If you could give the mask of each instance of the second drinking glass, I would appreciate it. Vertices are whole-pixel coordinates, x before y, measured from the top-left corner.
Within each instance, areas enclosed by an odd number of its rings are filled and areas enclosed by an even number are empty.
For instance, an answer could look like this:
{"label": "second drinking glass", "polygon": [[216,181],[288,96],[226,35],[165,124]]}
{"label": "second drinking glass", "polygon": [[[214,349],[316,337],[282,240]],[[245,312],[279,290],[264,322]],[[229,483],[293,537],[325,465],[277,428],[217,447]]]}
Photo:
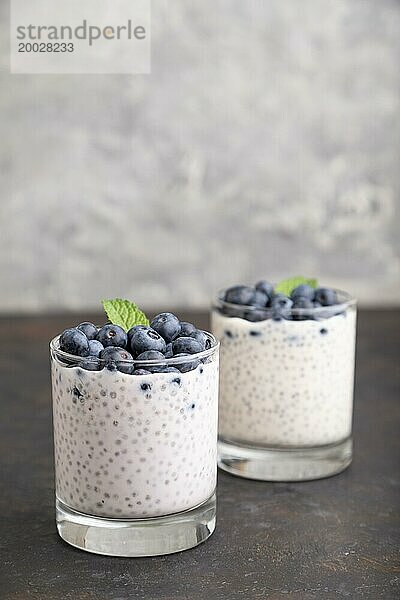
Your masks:
{"label": "second drinking glass", "polygon": [[283,309],[279,314],[272,308],[239,305],[225,300],[226,291],[222,291],[214,303],[212,314],[212,330],[221,343],[219,426],[219,466],[224,470],[243,477],[274,481],[292,481],[320,478],[338,473],[349,465],[352,455],[352,421],[354,360],[356,325],[356,301],[346,293],[333,290],[336,300],[334,306],[315,306],[311,301],[311,307]]}

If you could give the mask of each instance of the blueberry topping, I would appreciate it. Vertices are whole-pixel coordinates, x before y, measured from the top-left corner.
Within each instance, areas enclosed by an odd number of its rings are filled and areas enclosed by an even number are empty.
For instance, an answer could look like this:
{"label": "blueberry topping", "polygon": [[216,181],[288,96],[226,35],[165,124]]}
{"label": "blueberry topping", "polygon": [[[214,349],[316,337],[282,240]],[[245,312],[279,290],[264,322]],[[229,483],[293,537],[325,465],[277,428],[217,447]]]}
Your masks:
{"label": "blueberry topping", "polygon": [[[137,358],[137,360],[150,361],[156,361],[165,360],[165,355],[157,351],[151,350],[141,353]],[[166,367],[165,362],[164,364],[154,365],[146,365],[146,369],[151,373],[162,372],[164,371]]]}
{"label": "blueberry topping", "polygon": [[178,365],[177,366],[180,372],[184,373],[197,368],[197,367],[200,363],[200,359],[196,359],[189,361],[188,362],[187,357],[191,355],[190,354],[184,353],[180,353],[174,356],[177,357],[182,357],[184,361],[184,362]]}
{"label": "blueberry topping", "polygon": [[337,303],[337,296],[335,290],[328,288],[318,288],[315,292],[315,298],[314,296],[315,301],[319,302],[323,306],[331,306]]}
{"label": "blueberry topping", "polygon": [[126,350],[120,347],[106,346],[101,352],[99,358],[107,362],[108,360],[115,361],[128,360],[132,361],[133,359],[132,355]]}
{"label": "blueberry topping", "polygon": [[296,301],[296,299],[301,298],[305,298],[312,301],[314,299],[315,291],[310,285],[306,284],[302,284],[293,289],[291,296],[292,300]]}
{"label": "blueberry topping", "polygon": [[260,290],[255,290],[254,296],[252,302],[250,303],[254,306],[259,307],[265,307],[269,304],[270,298],[266,293]]}
{"label": "blueberry topping", "polygon": [[245,318],[245,316],[244,316],[246,312],[244,308],[239,305],[232,306],[224,305],[219,308],[220,312],[226,316],[231,317]]}
{"label": "blueberry topping", "polygon": [[90,339],[89,342],[89,355],[94,357],[98,357],[100,353],[104,348],[103,344],[99,341],[94,339]]}
{"label": "blueberry topping", "polygon": [[[312,314],[311,308],[330,307],[339,304],[336,291],[330,288],[319,288],[315,289],[307,283],[303,283],[292,289],[291,284],[293,280],[289,279],[282,282],[278,289],[292,290],[289,297],[282,293],[275,293],[272,284],[264,280],[257,282],[254,288],[246,285],[238,285],[228,288],[220,300],[224,300],[217,309],[224,316],[241,318],[251,322],[257,322],[272,318],[278,321],[282,319],[289,320],[297,320],[326,318],[342,312],[331,312],[327,314],[320,312]],[[292,309],[304,309],[304,314],[296,314],[296,310],[292,311]],[[304,278],[292,278],[299,281]]]}
{"label": "blueberry topping", "polygon": [[113,370],[117,369],[122,372],[126,374],[132,374],[134,368],[132,355],[126,350],[120,347],[106,346],[100,353],[99,358],[105,361],[106,368]]}
{"label": "blueberry topping", "polygon": [[256,310],[249,310],[245,312],[244,317],[247,320],[251,322],[259,322],[267,319],[268,318],[268,314],[266,311],[258,309],[254,309]]}
{"label": "blueberry topping", "polygon": [[280,320],[283,318],[287,319],[290,318],[290,310],[294,302],[288,297],[283,294],[277,294],[273,296],[271,302],[272,314],[274,320]]}
{"label": "blueberry topping", "polygon": [[180,333],[181,329],[181,325],[179,319],[172,313],[164,312],[166,313],[161,313],[154,317],[150,324],[152,329],[158,332],[164,339],[167,343],[170,342],[177,337]]}
{"label": "blueberry topping", "polygon": [[147,329],[139,329],[135,331],[131,337],[130,345],[133,355],[137,356],[149,350],[154,350],[160,352],[164,354],[166,350],[166,345],[165,341],[154,329],[149,328]]}
{"label": "blueberry topping", "polygon": [[[314,304],[312,300],[306,297],[297,296],[294,300],[292,308],[295,309],[312,309],[314,308]],[[311,317],[310,316],[310,315],[306,313],[307,314],[298,314],[294,313],[293,315],[293,319],[296,320],[305,320]]]}
{"label": "blueberry topping", "polygon": [[172,358],[173,354],[172,345],[172,343],[168,343],[166,347],[166,352],[165,350],[164,356],[167,358]]}
{"label": "blueberry topping", "polygon": [[196,327],[191,323],[182,321],[180,323],[181,330],[180,328],[179,337],[187,337],[189,336],[196,331]]}
{"label": "blueberry topping", "polygon": [[255,289],[263,292],[270,298],[272,297],[274,290],[273,285],[267,281],[263,280],[261,280],[255,285]]}
{"label": "blueberry topping", "polygon": [[196,330],[195,332],[190,335],[190,337],[194,339],[201,345],[202,349],[202,350],[206,350],[210,348],[211,346],[211,342],[209,338],[204,332],[200,330]]}
{"label": "blueberry topping", "polygon": [[101,370],[101,366],[99,360],[94,357],[90,357],[83,360],[80,365],[82,369],[89,371],[97,371]]}
{"label": "blueberry topping", "polygon": [[139,330],[147,330],[151,328],[149,326],[141,325],[135,325],[130,329],[128,330],[127,335],[128,343],[128,347],[130,347],[131,341],[131,339],[134,333]]}
{"label": "blueberry topping", "polygon": [[93,323],[89,322],[83,322],[77,326],[77,330],[78,329],[84,333],[88,339],[89,340],[94,340],[96,337],[98,329],[97,328]]}
{"label": "blueberry topping", "polygon": [[293,306],[293,301],[288,297],[283,294],[279,293],[275,295],[274,295],[271,301],[271,307],[274,308],[289,309]]}
{"label": "blueberry topping", "polygon": [[[179,320],[177,316],[172,313],[159,313],[152,321],[153,327],[142,325],[137,325],[133,327],[126,333],[122,327],[109,322],[101,328],[97,328],[93,323],[83,322],[77,327],[67,329],[59,337],[60,350],[78,357],[84,358],[79,365],[83,369],[78,369],[77,373],[85,378],[85,371],[99,371],[105,367],[109,371],[119,371],[126,374],[135,375],[150,375],[154,373],[181,373],[197,368],[201,361],[195,358],[186,359],[193,354],[197,354],[211,348],[212,343],[209,335],[198,329],[191,323]],[[185,363],[175,366],[168,366],[167,359],[180,356]],[[74,366],[75,360],[71,357],[64,357],[62,365],[67,362],[66,366]],[[135,360],[143,361],[146,368],[135,368]],[[173,381],[180,383],[180,377]]]}
{"label": "blueberry topping", "polygon": [[59,341],[60,349],[65,352],[78,356],[85,357],[89,355],[89,342],[85,334],[81,331],[76,328],[66,329],[60,336]]}
{"label": "blueberry topping", "polygon": [[172,342],[172,347],[174,355],[183,353],[188,354],[195,354],[201,352],[203,349],[200,343],[195,339],[191,337],[180,337]]}
{"label": "blueberry topping", "polygon": [[102,343],[104,347],[110,346],[115,347],[126,348],[127,342],[127,335],[125,331],[120,326],[111,324],[107,324],[102,327],[97,333],[97,337],[96,339]]}
{"label": "blueberry topping", "polygon": [[310,309],[314,308],[314,304],[312,300],[311,300],[306,297],[296,297],[294,301],[293,302],[292,308],[295,309],[295,308],[302,309]]}
{"label": "blueberry topping", "polygon": [[161,352],[153,350],[149,350],[142,353],[138,356],[136,360],[146,361],[163,360],[165,359],[165,356]]}
{"label": "blueberry topping", "polygon": [[254,288],[248,286],[241,285],[237,286],[234,286],[226,290],[225,295],[225,301],[230,303],[242,305],[251,305],[255,298],[256,293]]}

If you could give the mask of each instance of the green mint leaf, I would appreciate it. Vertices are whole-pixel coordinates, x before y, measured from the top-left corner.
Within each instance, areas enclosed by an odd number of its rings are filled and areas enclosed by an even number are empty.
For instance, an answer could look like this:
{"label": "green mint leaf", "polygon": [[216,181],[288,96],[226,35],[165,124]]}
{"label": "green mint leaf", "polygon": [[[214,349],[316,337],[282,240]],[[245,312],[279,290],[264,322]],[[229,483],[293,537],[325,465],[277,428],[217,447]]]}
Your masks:
{"label": "green mint leaf", "polygon": [[298,286],[302,284],[307,284],[313,288],[316,289],[318,284],[316,279],[308,278],[301,276],[297,276],[283,280],[276,285],[274,291],[277,292],[282,293],[287,296],[290,296],[291,292]]}
{"label": "green mint leaf", "polygon": [[126,332],[132,327],[136,325],[149,325],[149,321],[145,314],[139,309],[135,303],[125,300],[116,298],[111,300],[103,300],[102,303],[104,309],[111,323],[121,326]]}

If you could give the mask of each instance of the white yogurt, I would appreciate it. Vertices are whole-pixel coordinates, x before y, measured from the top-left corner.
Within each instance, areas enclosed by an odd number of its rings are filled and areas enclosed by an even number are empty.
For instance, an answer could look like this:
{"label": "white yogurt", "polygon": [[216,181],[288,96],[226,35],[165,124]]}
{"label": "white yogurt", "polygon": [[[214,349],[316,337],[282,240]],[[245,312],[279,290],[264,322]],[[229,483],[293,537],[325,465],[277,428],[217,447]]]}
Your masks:
{"label": "white yogurt", "polygon": [[216,484],[217,409],[218,401],[218,360],[215,354],[210,361],[186,373],[159,373],[137,376],[104,369],[98,372],[86,371],[78,367],[68,368],[52,359],[53,412],[56,478],[56,492],[59,499],[74,509],[87,514],[109,517],[129,518],[152,517],[179,512],[199,505],[212,495]]}
{"label": "white yogurt", "polygon": [[226,317],[214,309],[212,317],[212,331],[220,341],[220,381],[219,434],[223,439],[251,445],[275,446],[313,446],[329,444],[346,439],[351,434],[352,418],[356,313],[354,309],[348,309],[345,313],[321,320],[267,320],[255,323],[236,317]]}

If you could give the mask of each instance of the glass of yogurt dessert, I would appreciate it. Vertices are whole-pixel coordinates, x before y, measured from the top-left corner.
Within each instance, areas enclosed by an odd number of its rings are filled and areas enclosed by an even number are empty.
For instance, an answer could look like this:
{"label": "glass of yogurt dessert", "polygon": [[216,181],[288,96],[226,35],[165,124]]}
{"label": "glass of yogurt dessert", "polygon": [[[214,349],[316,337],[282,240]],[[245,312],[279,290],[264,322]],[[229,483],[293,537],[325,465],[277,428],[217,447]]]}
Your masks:
{"label": "glass of yogurt dessert", "polygon": [[275,287],[264,280],[253,286],[237,286],[221,291],[212,308],[212,331],[221,344],[218,463],[221,468],[236,475],[256,479],[275,481],[290,481],[316,479],[339,473],[350,464],[352,456],[352,425],[356,327],[356,300],[346,293],[328,288],[317,287],[315,280],[294,279],[285,281]]}
{"label": "glass of yogurt dessert", "polygon": [[119,556],[147,556],[172,553],[192,547],[206,540],[214,531],[216,514],[215,496],[217,452],[218,360],[219,344],[211,334],[199,330],[170,313],[161,313],[148,323],[124,327],[111,323],[99,328],[91,323],[84,323],[65,331],[50,342],[52,381],[56,490],[56,515],[58,532],[63,539],[74,546],[95,553]]}

